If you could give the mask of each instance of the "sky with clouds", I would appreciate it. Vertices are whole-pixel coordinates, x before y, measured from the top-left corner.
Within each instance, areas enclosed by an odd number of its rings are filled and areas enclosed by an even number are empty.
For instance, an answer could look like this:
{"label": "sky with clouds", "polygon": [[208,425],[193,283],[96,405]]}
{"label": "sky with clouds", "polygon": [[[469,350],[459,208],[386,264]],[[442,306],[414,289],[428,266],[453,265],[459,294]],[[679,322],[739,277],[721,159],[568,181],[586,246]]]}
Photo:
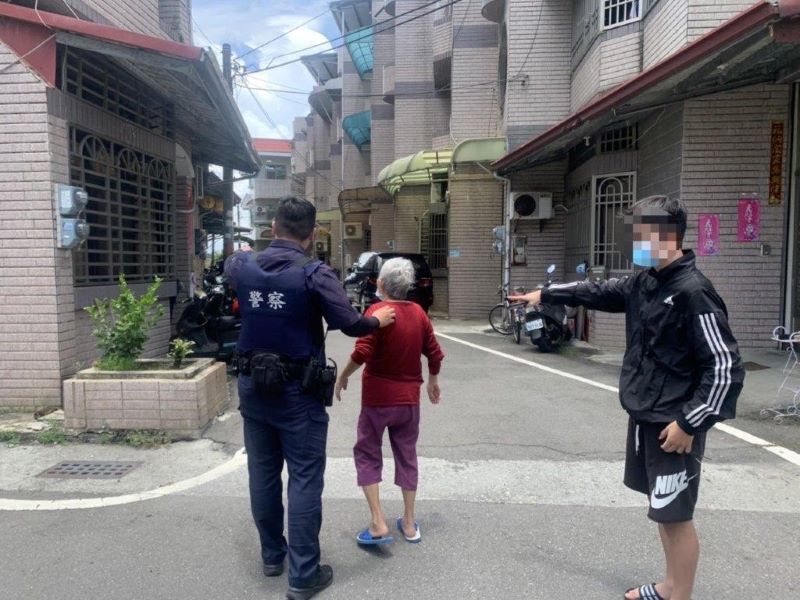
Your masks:
{"label": "sky with clouds", "polygon": [[[214,48],[221,63],[221,49],[223,42],[231,44],[235,58],[323,13],[324,15],[261,49],[244,56],[239,62],[249,70],[267,66],[272,59],[276,63],[294,59],[303,55],[323,51],[330,48],[329,39],[340,35],[328,8],[330,0],[193,0],[194,45]],[[294,118],[308,114],[307,94],[313,88],[313,79],[301,62],[280,68],[248,76],[241,83],[251,88],[286,89],[287,93],[248,89],[238,86],[234,90],[240,109],[253,137],[292,137],[292,122]],[[258,106],[259,101],[278,128],[271,125]],[[296,53],[315,44],[322,44],[312,50]],[[256,103],[251,93],[259,99]]]}

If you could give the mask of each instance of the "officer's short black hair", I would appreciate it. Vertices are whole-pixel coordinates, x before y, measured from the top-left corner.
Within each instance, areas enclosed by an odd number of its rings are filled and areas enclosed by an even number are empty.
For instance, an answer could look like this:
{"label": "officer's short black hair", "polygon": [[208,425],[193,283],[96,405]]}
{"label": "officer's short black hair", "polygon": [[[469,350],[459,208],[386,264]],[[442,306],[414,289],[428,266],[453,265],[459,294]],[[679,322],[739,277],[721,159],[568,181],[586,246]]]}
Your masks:
{"label": "officer's short black hair", "polygon": [[678,246],[682,245],[687,228],[688,214],[685,204],[678,198],[659,195],[642,198],[625,211],[626,222],[641,223],[664,224],[677,234]]}
{"label": "officer's short black hair", "polygon": [[307,200],[289,196],[282,198],[278,203],[275,219],[275,226],[276,234],[280,237],[287,237],[301,242],[311,237],[316,223],[316,207]]}

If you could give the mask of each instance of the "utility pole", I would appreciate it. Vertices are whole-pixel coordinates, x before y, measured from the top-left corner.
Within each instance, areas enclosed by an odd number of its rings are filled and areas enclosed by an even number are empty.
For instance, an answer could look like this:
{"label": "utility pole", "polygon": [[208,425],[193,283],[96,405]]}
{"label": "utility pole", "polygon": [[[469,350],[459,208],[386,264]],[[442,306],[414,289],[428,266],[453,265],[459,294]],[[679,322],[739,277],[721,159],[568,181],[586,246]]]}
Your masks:
{"label": "utility pole", "polygon": [[[223,168],[223,183],[224,229],[223,257],[228,257],[233,253],[234,249],[233,195],[233,169],[227,166]],[[230,92],[232,93],[233,89],[232,62],[231,46],[227,43],[223,45],[223,72],[224,78]]]}

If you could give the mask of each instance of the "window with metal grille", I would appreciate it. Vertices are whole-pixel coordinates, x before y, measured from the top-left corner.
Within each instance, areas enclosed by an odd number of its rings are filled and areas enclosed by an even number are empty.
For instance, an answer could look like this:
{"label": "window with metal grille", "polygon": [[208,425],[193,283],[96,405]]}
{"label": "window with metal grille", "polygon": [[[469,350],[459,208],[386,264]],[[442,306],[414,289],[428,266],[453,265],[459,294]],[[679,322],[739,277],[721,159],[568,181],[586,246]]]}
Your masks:
{"label": "window with metal grille", "polygon": [[429,212],[424,215],[420,222],[420,252],[426,259],[431,269],[447,269],[448,245],[448,217],[447,213],[437,213]]}
{"label": "window with metal grille", "polygon": [[603,0],[603,28],[607,29],[619,26],[640,20],[641,16],[640,5],[640,0]]}
{"label": "window with metal grille", "polygon": [[280,164],[275,164],[267,163],[263,168],[263,174],[265,179],[272,180],[285,180],[287,177],[287,166]]}
{"label": "window with metal grille", "polygon": [[591,253],[591,209],[592,205],[591,198],[591,181],[587,180],[583,185],[568,192],[565,203],[569,211],[566,215],[565,238],[565,257],[567,266],[571,267],[589,258]]}
{"label": "window with metal grille", "polygon": [[82,286],[113,284],[122,273],[130,283],[150,282],[155,275],[171,280],[175,277],[174,206],[174,165],[170,162],[136,151],[122,144],[105,139],[71,127],[70,136],[70,184],[84,188],[90,197],[85,215],[90,226],[90,235],[86,244],[74,253],[75,285]]}
{"label": "window with metal grille", "polygon": [[600,145],[600,153],[608,153],[633,150],[637,149],[637,133],[638,129],[637,125],[620,127],[605,131],[601,134]]}
{"label": "window with metal grille", "polygon": [[592,212],[592,264],[605,266],[611,271],[632,271],[632,266],[629,257],[629,249],[623,246],[624,231],[623,212],[635,202],[636,192],[636,173],[622,173],[593,177]]}
{"label": "window with metal grille", "polygon": [[90,60],[82,53],[68,47],[64,53],[61,77],[61,90],[154,133],[174,140],[174,110],[171,104],[141,82],[105,58],[95,55]]}

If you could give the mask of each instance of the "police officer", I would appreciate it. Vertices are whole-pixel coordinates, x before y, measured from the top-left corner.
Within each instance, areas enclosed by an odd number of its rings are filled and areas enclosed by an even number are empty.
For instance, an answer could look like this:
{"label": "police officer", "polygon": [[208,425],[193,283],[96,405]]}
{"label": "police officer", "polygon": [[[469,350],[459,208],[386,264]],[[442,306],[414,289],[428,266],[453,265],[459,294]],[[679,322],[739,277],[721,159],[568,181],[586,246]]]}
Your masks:
{"label": "police officer", "polygon": [[[321,495],[323,490],[328,422],[329,418],[317,386],[308,384],[325,364],[323,317],[330,329],[339,329],[350,337],[360,337],[394,322],[394,310],[380,310],[372,317],[362,317],[350,304],[342,285],[329,266],[305,256],[315,233],[316,208],[306,200],[290,197],[280,200],[272,227],[274,240],[268,249],[260,253],[236,253],[227,260],[225,272],[239,299],[243,321],[238,346],[240,374],[238,387],[248,465],[252,513],[260,536],[264,574],[269,577],[282,575],[287,552],[289,559],[289,588],[286,598],[293,600],[308,599],[331,584],[334,573],[329,565],[320,565],[319,534],[322,516]],[[284,533],[284,513],[281,476],[285,460],[288,468],[288,545]]]}

